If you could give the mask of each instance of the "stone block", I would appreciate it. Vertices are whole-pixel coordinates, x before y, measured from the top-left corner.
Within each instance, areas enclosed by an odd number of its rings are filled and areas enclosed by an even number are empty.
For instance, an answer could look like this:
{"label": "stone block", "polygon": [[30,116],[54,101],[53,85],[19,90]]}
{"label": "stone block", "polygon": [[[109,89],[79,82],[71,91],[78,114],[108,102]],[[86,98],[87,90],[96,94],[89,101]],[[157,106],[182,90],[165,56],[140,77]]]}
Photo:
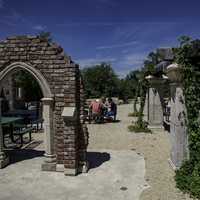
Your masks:
{"label": "stone block", "polygon": [[44,171],[56,171],[56,163],[43,163],[41,166],[41,170]]}

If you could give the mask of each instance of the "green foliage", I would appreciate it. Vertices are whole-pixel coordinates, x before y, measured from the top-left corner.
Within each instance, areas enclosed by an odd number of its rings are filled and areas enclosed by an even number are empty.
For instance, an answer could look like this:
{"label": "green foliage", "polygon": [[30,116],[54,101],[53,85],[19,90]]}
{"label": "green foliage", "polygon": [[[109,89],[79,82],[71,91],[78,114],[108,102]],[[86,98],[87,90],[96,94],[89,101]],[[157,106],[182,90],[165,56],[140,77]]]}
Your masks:
{"label": "green foliage", "polygon": [[146,60],[144,61],[144,65],[143,72],[147,75],[151,74],[155,74],[156,70],[155,71],[155,66],[159,63],[161,58],[160,59],[160,55],[158,55],[158,54],[154,52],[150,52],[148,55]]}
{"label": "green foliage", "polygon": [[[147,128],[147,121],[146,123],[143,119],[143,113],[145,104],[146,94],[148,90],[148,83],[145,77],[150,74],[154,74],[155,72],[155,65],[158,63],[159,59],[158,55],[156,53],[152,52],[148,55],[148,56],[146,60],[144,62],[144,68],[138,73],[139,77],[138,75],[139,82],[138,80],[137,88],[135,96],[134,107],[134,115],[137,115],[138,118],[136,123],[133,125],[131,125],[127,128],[131,131],[144,132],[151,132],[151,130]],[[140,97],[140,108],[138,112],[136,107],[138,102],[138,97]]]}
{"label": "green foliage", "polygon": [[138,81],[139,83],[139,77],[141,72],[138,70],[134,70],[136,71],[131,71],[125,78],[120,80],[119,85],[119,98],[125,100],[125,101],[130,98],[134,98],[137,91]]}
{"label": "green foliage", "polygon": [[197,164],[192,163],[190,159],[189,161],[186,161],[179,170],[176,171],[176,173],[175,177],[176,183],[179,189],[185,192],[191,193],[189,194],[194,197],[199,199],[200,197],[200,168],[199,163]]}
{"label": "green foliage", "polygon": [[42,41],[46,42],[44,41],[51,42],[52,42],[52,37],[50,32],[47,32],[43,31],[39,33],[39,37]]}
{"label": "green foliage", "polygon": [[84,68],[82,71],[82,74],[85,86],[85,90],[86,92],[87,98],[98,98],[103,96],[110,97],[118,95],[119,87],[118,88],[119,83],[119,79],[117,77],[110,64],[105,63],[101,63],[101,64],[93,66],[93,67]]}
{"label": "green foliage", "polygon": [[181,44],[179,48],[176,49],[176,60],[178,64],[182,67],[183,85],[185,100],[186,107],[187,111],[187,128],[189,144],[190,157],[188,161],[184,163],[180,169],[176,171],[176,175],[175,180],[176,178],[177,187],[186,192],[188,192],[193,196],[200,199],[200,124],[199,120],[200,100],[200,61],[199,63],[200,57],[200,40],[196,40],[192,41],[189,37],[182,37],[180,40]]}
{"label": "green foliage", "polygon": [[180,44],[181,47],[187,44],[191,44],[189,43],[193,40],[188,36],[183,35],[183,37],[182,35],[179,39],[178,37],[178,42],[179,40]]}
{"label": "green foliage", "polygon": [[148,123],[144,121],[137,121],[136,123],[128,126],[128,130],[131,132],[140,133],[140,132],[147,133],[151,133],[153,132],[149,129],[148,128]]}
{"label": "green foliage", "polygon": [[139,117],[140,113],[138,112],[132,112],[134,113],[129,113],[128,116],[131,117]]}
{"label": "green foliage", "polygon": [[41,99],[43,95],[39,85],[33,76],[31,75],[27,72],[23,71],[20,71],[16,73],[14,77],[15,77],[15,81],[16,87],[20,87],[23,88],[24,94],[25,99],[24,100],[28,102],[31,101],[37,101]]}
{"label": "green foliage", "polygon": [[113,96],[119,97],[119,98],[124,100],[126,103],[128,99],[134,98],[136,92],[140,74],[141,72],[137,70],[133,71],[130,72],[126,77],[122,79],[118,78],[118,77],[112,68],[110,64],[106,63],[102,63],[97,65],[85,68],[82,71],[83,80],[84,80],[86,94],[87,98],[98,98],[102,96],[110,97]]}

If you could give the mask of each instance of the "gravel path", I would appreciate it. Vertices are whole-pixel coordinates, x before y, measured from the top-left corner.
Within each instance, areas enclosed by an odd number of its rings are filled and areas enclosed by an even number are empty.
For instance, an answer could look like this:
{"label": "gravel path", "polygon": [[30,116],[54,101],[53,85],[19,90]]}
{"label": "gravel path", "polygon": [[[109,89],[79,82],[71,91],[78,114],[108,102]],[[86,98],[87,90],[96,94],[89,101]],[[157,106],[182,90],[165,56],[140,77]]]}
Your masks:
{"label": "gravel path", "polygon": [[136,151],[140,155],[144,157],[146,164],[146,180],[151,187],[144,191],[140,197],[141,200],[189,200],[189,198],[178,190],[175,186],[174,175],[174,171],[170,167],[168,163],[170,148],[168,133],[163,131],[156,131],[152,134],[142,133],[131,133],[127,131],[127,126],[132,122],[133,118],[128,117],[128,113],[132,111],[132,105],[121,105],[118,109],[118,119],[122,121],[117,123],[97,124],[92,124],[88,125],[90,135],[89,144],[89,150],[96,149],[126,150],[131,150]]}

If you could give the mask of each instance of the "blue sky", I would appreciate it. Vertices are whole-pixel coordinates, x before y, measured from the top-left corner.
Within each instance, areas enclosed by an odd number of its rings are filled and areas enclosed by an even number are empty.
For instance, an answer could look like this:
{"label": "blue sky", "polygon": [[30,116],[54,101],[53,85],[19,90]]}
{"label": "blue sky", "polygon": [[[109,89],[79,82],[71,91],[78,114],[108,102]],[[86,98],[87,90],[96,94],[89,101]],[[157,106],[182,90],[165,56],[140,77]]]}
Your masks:
{"label": "blue sky", "polygon": [[0,0],[0,39],[4,39],[8,36],[26,34],[36,34],[42,31],[51,31],[53,39],[57,42],[64,48],[66,53],[71,56],[75,62],[79,63],[81,67],[105,61],[110,62],[118,75],[123,77],[130,71],[141,67],[144,60],[148,53],[159,47],[168,47],[177,45],[177,38],[182,35],[188,35],[194,38],[200,38],[200,0],[169,0],[165,1],[159,0],[56,0],[58,1],[50,0]]}

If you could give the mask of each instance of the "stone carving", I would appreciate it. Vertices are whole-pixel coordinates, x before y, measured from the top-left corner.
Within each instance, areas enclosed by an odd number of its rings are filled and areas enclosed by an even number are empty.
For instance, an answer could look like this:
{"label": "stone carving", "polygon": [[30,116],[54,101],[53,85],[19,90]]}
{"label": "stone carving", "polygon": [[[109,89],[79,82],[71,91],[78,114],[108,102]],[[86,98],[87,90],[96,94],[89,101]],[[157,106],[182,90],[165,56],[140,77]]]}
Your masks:
{"label": "stone carving", "polygon": [[185,102],[183,94],[183,91],[181,83],[181,67],[176,64],[171,64],[173,65],[168,66],[167,70],[168,76],[171,82],[170,86],[171,92],[171,108],[170,133],[170,137],[172,146],[171,150],[170,163],[174,169],[176,169],[180,167],[183,161],[187,159],[189,154],[188,153],[188,139],[187,135],[186,118],[186,110],[184,102]]}

